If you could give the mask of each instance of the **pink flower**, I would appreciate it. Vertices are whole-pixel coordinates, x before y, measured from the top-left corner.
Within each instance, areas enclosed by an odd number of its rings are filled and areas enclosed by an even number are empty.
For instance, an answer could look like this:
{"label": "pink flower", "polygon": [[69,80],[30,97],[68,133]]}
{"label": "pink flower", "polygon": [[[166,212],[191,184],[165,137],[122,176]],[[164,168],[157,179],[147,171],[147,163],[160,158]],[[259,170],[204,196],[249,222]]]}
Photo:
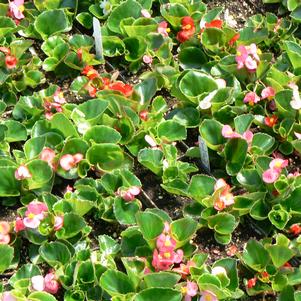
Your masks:
{"label": "pink flower", "polygon": [[21,165],[16,169],[15,174],[15,178],[18,180],[22,180],[27,178],[31,178],[32,176],[28,169],[25,165]]}
{"label": "pink flower", "polygon": [[163,252],[165,251],[160,252],[159,253],[157,249],[155,249],[153,254],[153,258],[152,263],[153,267],[158,271],[168,270],[172,264],[173,265],[175,263],[180,263],[182,260],[184,255],[182,250],[177,250],[175,253],[174,251],[170,252]]}
{"label": "pink flower", "polygon": [[63,93],[59,87],[54,94],[54,98],[53,96],[54,102],[55,102],[59,104],[65,104],[66,102],[65,97],[64,99]]}
{"label": "pink flower", "polygon": [[241,45],[237,48],[237,54],[235,58],[237,63],[237,67],[238,69],[242,69],[244,66],[246,60],[248,56],[248,52],[245,46]]}
{"label": "pink flower", "polygon": [[201,301],[218,301],[217,296],[213,293],[211,291],[205,290],[207,291],[203,291],[200,299],[198,300]]}
{"label": "pink flower", "polygon": [[64,220],[62,216],[55,216],[54,223],[54,230],[56,231],[60,230],[63,226],[64,222]]}
{"label": "pink flower", "polygon": [[115,194],[121,197],[126,201],[133,201],[137,195],[139,195],[141,191],[140,187],[136,186],[133,186],[127,189],[128,190],[123,190],[119,188]]}
{"label": "pink flower", "polygon": [[9,234],[10,230],[10,226],[8,222],[4,221],[0,221],[0,245],[3,244],[8,244],[10,241],[10,236]]}
{"label": "pink flower", "polygon": [[42,275],[36,275],[38,276],[33,276],[31,279],[31,285],[33,290],[36,291],[44,291],[45,287],[45,283],[44,278]]}
{"label": "pink flower", "polygon": [[270,183],[274,183],[279,177],[282,171],[282,169],[288,166],[288,160],[284,160],[279,158],[276,158],[271,161],[269,165],[269,169],[268,169],[264,172],[262,176],[264,182],[270,184]]}
{"label": "pink flower", "polygon": [[250,103],[248,104],[252,106],[256,103],[260,101],[260,97],[254,92],[249,92],[245,95],[244,99],[244,103]]}
{"label": "pink flower", "polygon": [[[234,197],[232,193],[230,192],[231,188],[223,179],[218,179],[214,187],[215,192],[213,193],[217,195],[216,196],[214,202],[214,208],[218,211],[220,211],[233,204],[234,204]],[[218,191],[218,194],[215,193]]]}
{"label": "pink flower", "polygon": [[250,71],[253,72],[256,70],[258,65],[256,60],[252,58],[249,56],[248,56],[244,63],[246,68]]}
{"label": "pink flower", "polygon": [[176,245],[176,241],[169,235],[163,234],[164,233],[160,234],[156,241],[156,245],[159,250],[165,252],[172,251],[175,249]]}
{"label": "pink flower", "polygon": [[274,97],[276,93],[274,89],[271,87],[269,86],[265,88],[261,91],[261,98],[264,99],[272,100]]}
{"label": "pink flower", "polygon": [[182,287],[182,294],[186,295],[185,296],[185,301],[190,301],[192,298],[193,297],[197,295],[198,290],[198,286],[195,282],[187,281],[187,283],[185,287]]}
{"label": "pink flower", "polygon": [[76,167],[77,164],[83,159],[83,155],[80,153],[78,153],[74,155],[68,154],[63,155],[60,160],[60,166],[66,171],[68,171],[75,167]]}
{"label": "pink flower", "polygon": [[175,268],[172,270],[178,273],[181,274],[182,278],[185,279],[186,279],[186,278],[190,273],[190,267],[195,267],[196,265],[194,261],[191,260],[186,263],[188,264],[185,264],[181,263],[179,268]]}
{"label": "pink flower", "polygon": [[40,155],[40,159],[47,162],[49,166],[53,169],[55,169],[54,163],[53,163],[55,156],[55,151],[50,148],[47,147],[43,149]]}
{"label": "pink flower", "polygon": [[301,138],[301,133],[294,132],[294,133],[298,140],[300,140]]}
{"label": "pink flower", "polygon": [[15,226],[14,229],[16,233],[25,229],[25,226],[22,218],[18,217],[17,217],[15,222]]}
{"label": "pink flower", "polygon": [[170,32],[170,28],[168,28],[168,23],[165,21],[163,21],[159,23],[157,30],[157,32],[161,34],[165,37],[168,37],[168,33]]}
{"label": "pink flower", "polygon": [[232,128],[228,125],[224,125],[222,129],[222,136],[226,138],[240,138],[241,136],[241,135],[232,130]]}
{"label": "pink flower", "polygon": [[146,18],[151,18],[151,15],[148,10],[144,9],[141,10],[141,15]]}
{"label": "pink flower", "polygon": [[149,55],[144,55],[143,58],[143,62],[147,64],[151,64],[153,60],[151,56]]}
{"label": "pink flower", "polygon": [[243,69],[241,68],[246,67],[248,71],[253,72],[257,70],[258,64],[260,60],[258,54],[261,53],[259,49],[258,50],[256,44],[252,43],[254,44],[247,46],[240,45],[237,50],[237,54],[235,58],[237,63],[237,68],[239,69]]}
{"label": "pink flower", "polygon": [[17,299],[10,293],[12,292],[6,291],[2,293],[2,296],[1,301],[17,301]]}
{"label": "pink flower", "polygon": [[54,273],[53,272],[49,272],[49,273],[45,275],[44,281],[45,285],[44,291],[45,291],[51,294],[56,294],[59,289],[60,285],[58,281],[57,281]]}
{"label": "pink flower", "polygon": [[11,2],[9,2],[9,10],[12,15],[17,19],[20,20],[26,17],[24,15],[23,13],[24,9],[24,0],[15,0]]}
{"label": "pink flower", "polygon": [[253,133],[249,130],[247,130],[247,131],[243,133],[242,138],[244,138],[250,146],[251,142],[252,144],[253,137]]}
{"label": "pink flower", "polygon": [[45,214],[48,210],[47,206],[43,203],[38,201],[32,201],[27,207],[27,211],[25,212],[25,216],[26,216],[23,220],[25,226],[29,228],[33,228],[34,229],[38,227],[42,219],[43,220],[45,216]]}

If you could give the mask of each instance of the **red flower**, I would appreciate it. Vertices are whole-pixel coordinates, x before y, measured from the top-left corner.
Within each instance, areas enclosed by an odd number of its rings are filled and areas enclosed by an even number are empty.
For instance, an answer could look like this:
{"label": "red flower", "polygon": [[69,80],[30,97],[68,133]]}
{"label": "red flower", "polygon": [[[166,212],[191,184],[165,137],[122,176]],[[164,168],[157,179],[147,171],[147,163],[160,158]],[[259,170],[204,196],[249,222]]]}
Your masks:
{"label": "red flower", "polygon": [[216,28],[221,29],[223,24],[223,21],[221,20],[213,20],[210,22],[205,24],[205,28]]}
{"label": "red flower", "polygon": [[296,224],[294,224],[290,226],[290,232],[293,233],[294,236],[297,236],[301,233],[301,229],[300,225]]}
{"label": "red flower", "polygon": [[110,84],[110,79],[105,77],[100,79],[102,80],[102,82],[104,86],[109,86]]}
{"label": "red flower", "polygon": [[250,279],[249,279],[247,283],[247,286],[249,289],[255,286],[256,284],[257,278],[255,277]]}
{"label": "red flower", "polygon": [[121,93],[126,97],[127,97],[131,96],[133,92],[133,88],[132,86],[128,84],[124,84],[123,82],[117,82],[110,84],[108,87],[110,90],[117,91]]}
{"label": "red flower", "polygon": [[265,125],[270,126],[268,127],[272,127],[277,124],[278,118],[276,115],[272,115],[272,116],[265,117]]}
{"label": "red flower", "polygon": [[177,40],[181,43],[182,43],[188,40],[193,36],[195,32],[195,28],[194,21],[190,16],[184,16],[181,21],[182,27],[180,31],[178,32],[177,36]]}
{"label": "red flower", "polygon": [[144,121],[147,121],[148,117],[148,111],[146,110],[144,110],[140,112],[139,115],[140,119]]}
{"label": "red flower", "polygon": [[85,66],[82,71],[82,74],[87,76],[90,80],[94,80],[92,79],[99,77],[99,73],[91,66]]}
{"label": "red flower", "polygon": [[17,58],[15,56],[7,55],[5,58],[5,62],[6,66],[8,69],[12,69],[16,67],[17,63]]}
{"label": "red flower", "polygon": [[236,34],[230,39],[229,44],[231,46],[233,46],[236,41],[240,38],[240,34],[238,33]]}
{"label": "red flower", "polygon": [[89,82],[87,86],[86,84],[86,87],[85,87],[91,97],[95,97],[97,92],[97,87],[96,89],[93,85],[92,86]]}

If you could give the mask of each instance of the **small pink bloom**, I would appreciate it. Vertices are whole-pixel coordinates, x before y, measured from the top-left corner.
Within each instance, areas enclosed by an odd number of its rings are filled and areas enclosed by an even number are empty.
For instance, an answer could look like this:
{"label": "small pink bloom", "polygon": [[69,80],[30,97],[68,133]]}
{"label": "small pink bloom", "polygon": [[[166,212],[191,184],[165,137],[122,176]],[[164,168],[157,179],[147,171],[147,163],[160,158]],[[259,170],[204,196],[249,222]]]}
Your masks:
{"label": "small pink bloom", "polygon": [[35,291],[44,291],[45,287],[45,283],[44,278],[42,275],[36,275],[38,276],[33,276],[31,279],[32,290],[33,289]]}
{"label": "small pink bloom", "polygon": [[197,295],[198,291],[198,286],[195,282],[187,281],[187,283],[185,287],[182,287],[182,294],[186,295],[185,296],[184,301],[190,301],[192,298],[193,297]]}
{"label": "small pink bloom", "polygon": [[15,226],[14,229],[16,233],[25,229],[25,226],[22,218],[18,217],[17,217],[15,222]]}
{"label": "small pink bloom", "polygon": [[228,125],[224,125],[222,129],[222,136],[226,138],[240,138],[241,136],[241,135],[232,130],[232,128]]}
{"label": "small pink bloom", "polygon": [[235,203],[233,194],[227,191],[226,192],[221,194],[220,197],[220,201],[222,201],[226,207],[233,205]]}
{"label": "small pink bloom", "polygon": [[163,234],[160,234],[156,241],[156,245],[159,250],[162,251],[166,252],[168,251],[172,251],[174,250],[176,246],[176,242],[170,235],[166,235],[162,233]]}
{"label": "small pink bloom", "polygon": [[157,30],[157,32],[161,34],[165,37],[168,37],[168,32],[169,34],[170,30],[168,27],[168,23],[165,21],[163,21],[159,23]]}
{"label": "small pink bloom", "polygon": [[142,9],[141,11],[141,15],[146,18],[151,18],[151,15],[149,11],[145,9]]}
{"label": "small pink bloom", "polygon": [[245,66],[248,70],[252,72],[256,71],[258,65],[256,60],[252,58],[249,55],[245,61]]}
{"label": "small pink bloom", "polygon": [[268,86],[269,87],[264,88],[261,93],[261,97],[262,99],[266,99],[267,98],[269,100],[273,99],[276,93],[274,89],[272,87]]}
{"label": "small pink bloom", "polygon": [[301,133],[294,132],[294,133],[298,140],[299,139],[300,141],[301,137]]}
{"label": "small pink bloom", "polygon": [[61,88],[58,88],[55,93],[53,99],[55,100],[53,101],[59,104],[65,104],[66,102],[65,98],[64,98],[63,94],[60,89]]}
{"label": "small pink bloom", "polygon": [[59,289],[60,285],[58,281],[56,280],[55,275],[53,272],[49,272],[51,273],[46,274],[44,280],[45,286],[44,290],[49,293],[52,294],[56,294]]}
{"label": "small pink bloom", "polygon": [[1,301],[17,301],[17,299],[10,293],[12,292],[6,291],[4,292],[3,292],[2,296]]}
{"label": "small pink bloom", "polygon": [[20,20],[26,17],[24,15],[23,13],[24,9],[24,0],[13,0],[15,1],[9,2],[9,8],[10,12],[16,19]]}
{"label": "small pink bloom", "polygon": [[143,62],[147,64],[151,64],[153,60],[151,56],[149,55],[144,55],[143,58]]}
{"label": "small pink bloom", "polygon": [[157,147],[157,144],[155,140],[149,135],[145,135],[145,136],[144,138],[147,143],[152,147]]}
{"label": "small pink bloom", "polygon": [[141,191],[140,187],[136,186],[133,186],[127,189],[128,190],[123,190],[119,188],[115,194],[121,197],[126,201],[133,201],[135,198],[135,196],[139,195]]}
{"label": "small pink bloom", "polygon": [[27,211],[25,212],[25,216],[26,216],[23,220],[25,226],[29,228],[33,228],[34,229],[38,227],[42,219],[43,220],[45,216],[45,214],[48,210],[47,206],[44,203],[36,201],[32,201],[27,207]]}
{"label": "small pink bloom", "polygon": [[260,59],[258,55],[258,51],[257,47],[255,43],[250,44],[247,48],[248,52],[248,54],[252,55],[255,60],[257,61],[261,60]]}
{"label": "small pink bloom", "polygon": [[172,270],[178,273],[181,274],[182,278],[185,279],[186,279],[186,278],[190,273],[190,267],[195,267],[196,265],[194,261],[191,260],[186,263],[188,264],[180,264],[180,267],[179,268],[175,268]]}
{"label": "small pink bloom", "polygon": [[47,147],[43,149],[40,155],[40,159],[47,162],[50,167],[54,169],[54,167],[55,167],[53,163],[55,156],[55,151],[50,148]]}
{"label": "small pink bloom", "polygon": [[254,92],[249,92],[245,95],[244,99],[244,103],[250,103],[248,104],[252,106],[256,103],[260,101],[260,97]]}
{"label": "small pink bloom", "polygon": [[280,172],[279,174],[279,170],[270,168],[271,169],[267,169],[262,175],[263,181],[266,183],[271,184],[269,183],[273,183],[279,178]]}
{"label": "small pink bloom", "polygon": [[62,216],[55,216],[54,223],[54,230],[56,231],[60,230],[63,226],[64,222],[64,220]]}
{"label": "small pink bloom", "polygon": [[31,173],[30,173],[28,168],[24,165],[20,165],[15,172],[15,178],[18,180],[22,180],[27,178],[31,178],[32,177]]}
{"label": "small pink bloom", "polygon": [[9,234],[10,230],[10,226],[8,222],[4,221],[0,221],[0,245],[3,244],[8,244],[10,241],[10,236]]}
{"label": "small pink bloom", "polygon": [[281,171],[284,168],[288,166],[288,160],[284,160],[280,158],[276,158],[274,159],[270,162],[269,167],[272,169],[276,169]]}
{"label": "small pink bloom", "polygon": [[83,155],[79,153],[78,153],[74,155],[68,154],[63,155],[60,160],[60,166],[66,171],[68,171],[75,167],[83,158]]}
{"label": "small pink bloom", "polygon": [[242,137],[246,140],[248,144],[251,144],[253,139],[253,133],[249,130],[247,130],[247,131],[243,133]]}
{"label": "small pink bloom", "polygon": [[218,301],[217,296],[213,293],[211,291],[205,290],[207,291],[203,291],[200,299],[198,300],[201,301]]}
{"label": "small pink bloom", "polygon": [[215,191],[221,188],[229,188],[227,187],[231,188],[230,187],[226,182],[224,179],[221,178],[217,180],[215,184],[214,189]]}
{"label": "small pink bloom", "polygon": [[235,58],[237,63],[237,67],[238,69],[242,69],[244,66],[244,64],[248,56],[248,52],[245,46],[241,45],[237,48],[237,54]]}

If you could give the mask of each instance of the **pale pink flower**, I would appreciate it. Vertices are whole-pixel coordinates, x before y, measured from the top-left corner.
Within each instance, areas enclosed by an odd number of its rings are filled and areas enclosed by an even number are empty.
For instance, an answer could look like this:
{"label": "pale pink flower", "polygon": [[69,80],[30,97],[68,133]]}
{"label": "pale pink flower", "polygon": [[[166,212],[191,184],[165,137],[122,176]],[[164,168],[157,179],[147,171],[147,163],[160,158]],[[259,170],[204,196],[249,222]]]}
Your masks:
{"label": "pale pink flower", "polygon": [[58,281],[56,279],[54,272],[49,272],[49,273],[45,275],[44,281],[45,285],[44,291],[45,291],[51,294],[56,294],[59,289],[60,285]]}
{"label": "pale pink flower", "polygon": [[279,170],[275,169],[272,169],[271,168],[267,169],[267,170],[263,172],[262,177],[264,182],[270,184],[270,183],[274,183],[279,177],[280,173]]}
{"label": "pale pink flower", "polygon": [[6,291],[2,293],[1,301],[17,301],[17,299],[10,293],[12,292]]}
{"label": "pale pink flower", "polygon": [[197,295],[198,291],[198,286],[195,282],[187,281],[187,283],[185,287],[182,287],[182,294],[186,295],[185,296],[184,300],[186,301],[190,301],[192,298],[193,297]]}
{"label": "pale pink flower", "polygon": [[299,86],[292,82],[287,85],[293,90],[293,94],[292,99],[290,103],[291,107],[296,110],[300,110],[301,108],[301,100],[299,92]]}
{"label": "pale pink flower", "polygon": [[227,273],[224,267],[219,266],[215,266],[217,267],[212,268],[211,273],[213,275],[218,275],[223,274],[227,276]]}
{"label": "pale pink flower", "polygon": [[301,133],[294,132],[294,133],[298,140],[299,139],[300,141],[301,137]]}
{"label": "pale pink flower", "polygon": [[24,165],[20,165],[16,170],[15,173],[15,177],[17,180],[21,180],[25,179],[33,177],[32,176],[32,174],[30,173],[28,168]]}
{"label": "pale pink flower", "polygon": [[253,58],[257,61],[261,60],[260,59],[258,55],[258,51],[257,47],[255,43],[250,44],[247,48],[248,52],[248,54],[253,56]]}
{"label": "pale pink flower", "polygon": [[153,56],[148,55],[144,55],[143,58],[143,62],[146,64],[151,64],[153,60],[152,57]]}
{"label": "pale pink flower", "polygon": [[276,93],[276,91],[271,87],[269,86],[265,88],[261,91],[261,97],[262,99],[266,99],[267,98],[269,100],[273,99]]}
{"label": "pale pink flower", "polygon": [[77,164],[83,159],[83,155],[80,153],[78,153],[74,155],[68,154],[63,155],[60,160],[60,166],[66,171],[68,171],[75,167],[76,167]]}
{"label": "pale pink flower", "polygon": [[194,261],[191,260],[187,262],[187,264],[180,263],[182,264],[179,265],[181,266],[177,268],[173,268],[173,271],[177,272],[177,273],[181,274],[182,278],[185,279],[186,279],[187,276],[190,275],[190,267],[195,267],[196,265]]}
{"label": "pale pink flower", "polygon": [[249,130],[247,130],[247,131],[243,133],[242,138],[244,138],[250,146],[251,142],[252,144],[253,137],[253,133]]}
{"label": "pale pink flower", "polygon": [[249,56],[248,56],[244,63],[246,68],[250,71],[254,72],[257,68],[258,66],[257,61]]}
{"label": "pale pink flower", "polygon": [[218,301],[217,297],[213,292],[206,290],[207,291],[203,291],[200,299],[198,300],[201,301]]}
{"label": "pale pink flower", "polygon": [[234,131],[232,129],[229,125],[224,125],[222,129],[222,136],[226,138],[240,138],[241,136],[241,135]]}
{"label": "pale pink flower", "polygon": [[25,217],[23,220],[24,225],[29,228],[33,228],[34,229],[38,227],[42,219],[43,220],[45,218],[45,214],[48,210],[47,206],[43,203],[38,201],[33,201],[27,206],[27,210],[25,213]]}
{"label": "pale pink flower", "polygon": [[168,23],[165,21],[163,21],[159,23],[157,30],[157,32],[161,34],[165,37],[168,37],[168,32],[169,34],[170,30],[168,27]]}
{"label": "pale pink flower", "polygon": [[33,276],[31,279],[31,285],[33,290],[36,291],[44,291],[45,287],[45,283],[44,278],[42,275],[36,275],[38,276]]}
{"label": "pale pink flower", "polygon": [[64,222],[64,218],[61,216],[55,216],[54,223],[54,230],[56,231],[60,230],[63,226]]}
{"label": "pale pink flower", "polygon": [[149,11],[145,9],[142,9],[141,11],[141,15],[146,18],[151,18],[151,15]]}
{"label": "pale pink flower", "polygon": [[215,184],[214,189],[215,191],[221,188],[225,188],[230,189],[230,187],[226,182],[224,179],[221,178],[217,180]]}
{"label": "pale pink flower", "polygon": [[233,205],[235,203],[233,194],[227,191],[228,192],[222,192],[219,199],[220,199],[220,200],[225,206],[226,207]]}
{"label": "pale pink flower", "polygon": [[173,251],[176,247],[176,241],[169,235],[167,235],[163,233],[159,235],[156,241],[156,245],[159,250],[164,252]]}
{"label": "pale pink flower", "polygon": [[60,88],[58,88],[55,93],[53,97],[55,103],[60,104],[65,104],[66,102],[65,97],[64,99],[63,93]]}
{"label": "pale pink flower", "polygon": [[257,70],[258,64],[260,60],[258,53],[260,53],[260,52],[259,48],[258,50],[256,44],[252,43],[254,44],[247,46],[240,45],[237,49],[237,54],[235,58],[237,63],[237,68],[239,69],[243,69],[241,68],[246,67],[248,71],[253,72]]}
{"label": "pale pink flower", "polygon": [[14,229],[17,234],[20,231],[24,230],[26,228],[24,224],[23,219],[21,217],[17,217],[15,223]]}
{"label": "pale pink flower", "polygon": [[152,147],[157,147],[157,144],[155,140],[149,135],[145,135],[145,136],[144,138],[147,143]]}
{"label": "pale pink flower", "polygon": [[9,10],[12,16],[13,15],[16,19],[20,20],[26,17],[24,16],[23,11],[24,13],[24,0],[14,0],[9,2]]}
{"label": "pale pink flower", "polygon": [[270,162],[269,167],[272,169],[276,169],[281,171],[284,168],[288,166],[288,160],[284,160],[280,158],[276,158],[274,159]]}
{"label": "pale pink flower", "polygon": [[4,221],[0,221],[0,245],[3,244],[8,244],[10,241],[10,236],[9,234],[10,230],[10,226],[8,222]]}
{"label": "pale pink flower", "polygon": [[260,101],[260,97],[254,92],[249,92],[245,95],[244,99],[244,103],[247,103],[252,106],[256,103],[258,103]]}
{"label": "pale pink flower", "polygon": [[55,168],[54,164],[53,160],[54,162],[55,155],[55,151],[50,148],[47,147],[43,149],[40,155],[40,159],[48,163],[49,166],[53,169]]}
{"label": "pale pink flower", "polygon": [[136,186],[132,186],[126,190],[124,190],[120,188],[117,190],[116,195],[117,195],[121,197],[126,201],[133,201],[137,195],[139,195],[141,191],[140,187]]}
{"label": "pale pink flower", "polygon": [[237,63],[237,67],[238,69],[242,69],[244,66],[246,60],[248,56],[248,52],[246,47],[242,45],[240,45],[237,49],[237,54],[235,58]]}

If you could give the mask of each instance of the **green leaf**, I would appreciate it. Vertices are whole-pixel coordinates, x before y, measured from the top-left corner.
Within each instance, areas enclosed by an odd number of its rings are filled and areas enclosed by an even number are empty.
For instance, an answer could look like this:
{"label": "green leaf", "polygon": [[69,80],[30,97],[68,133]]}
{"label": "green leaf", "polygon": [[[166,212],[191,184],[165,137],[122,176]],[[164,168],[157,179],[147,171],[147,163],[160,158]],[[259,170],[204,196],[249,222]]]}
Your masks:
{"label": "green leaf", "polygon": [[21,182],[15,179],[15,173],[17,166],[9,160],[4,159],[0,159],[0,175],[1,179],[0,184],[0,197],[16,196],[20,195],[20,188]]}
{"label": "green leaf", "polygon": [[2,16],[0,18],[0,36],[4,37],[6,35],[9,33],[10,33],[14,32],[17,27],[15,23],[11,18]]}
{"label": "green leaf", "polygon": [[46,292],[41,292],[37,291],[32,293],[28,296],[28,300],[37,301],[57,301],[57,299],[53,296],[50,294]]}
{"label": "green leaf", "polygon": [[116,198],[114,202],[114,213],[116,218],[120,224],[124,224],[128,225],[131,224],[135,224],[136,220],[135,218],[135,214],[139,211],[140,207],[138,202],[136,201],[127,202],[120,198]]}
{"label": "green leaf", "polygon": [[5,131],[6,141],[11,142],[23,141],[27,139],[27,134],[26,127],[22,124],[20,122],[12,120],[7,120],[4,124],[7,128],[6,133]]}
{"label": "green leaf", "polygon": [[265,249],[261,243],[256,241],[252,239],[248,241],[248,242],[243,253],[242,258],[245,263],[254,270],[260,272],[264,271],[269,262],[269,254]]}
{"label": "green leaf", "polygon": [[138,160],[141,164],[149,169],[154,173],[158,175],[162,173],[163,163],[163,153],[161,150],[155,149],[143,148],[145,149],[140,150],[138,154]]}
{"label": "green leaf", "polygon": [[64,215],[64,219],[63,226],[60,230],[56,232],[56,236],[59,238],[63,239],[67,239],[72,237],[78,234],[86,225],[86,224],[83,218],[73,213],[68,213]]}
{"label": "green leaf", "polygon": [[243,133],[247,131],[252,123],[253,119],[254,121],[254,116],[251,114],[243,114],[234,118],[235,129],[238,133],[242,135]]}
{"label": "green leaf", "polygon": [[189,185],[188,192],[195,200],[200,201],[205,197],[212,194],[214,191],[215,179],[211,177],[204,175],[196,175],[192,176],[191,181]]}
{"label": "green leaf", "polygon": [[168,120],[160,123],[158,127],[158,137],[164,141],[171,142],[181,140],[185,140],[187,135],[185,126],[184,126],[177,122],[172,120]]}
{"label": "green leaf", "polygon": [[201,69],[206,62],[207,64],[207,57],[203,51],[200,48],[196,47],[184,47],[180,52],[178,57],[180,64],[180,66],[184,69]]}
{"label": "green leaf", "polygon": [[259,29],[255,27],[246,27],[240,31],[240,36],[239,41],[247,45],[251,44],[252,43],[258,44],[263,41],[267,39],[269,34],[267,28]]}
{"label": "green leaf", "polygon": [[24,145],[24,151],[25,155],[28,159],[32,159],[40,154],[44,147],[46,142],[46,137],[44,136],[40,136],[42,137],[35,137],[28,140],[26,142]]}
{"label": "green leaf", "polygon": [[155,301],[153,300],[160,301],[179,301],[182,299],[182,295],[179,291],[169,288],[151,288],[143,290],[135,296],[135,301]]}
{"label": "green leaf", "polygon": [[252,152],[259,155],[269,154],[269,153],[273,147],[273,146],[275,142],[275,138],[270,136],[270,135],[263,133],[258,133],[254,134],[252,142]]}
{"label": "green leaf", "polygon": [[48,163],[44,161],[39,159],[35,159],[27,164],[29,171],[32,175],[32,177],[28,179],[27,180],[29,189],[36,189],[41,187],[52,179],[53,172],[51,168],[48,164]]}
{"label": "green leaf", "polygon": [[[152,78],[149,78],[136,85],[134,88],[135,93],[134,98],[135,99],[139,102],[139,105],[143,106],[148,104],[154,96],[157,90],[157,81],[155,78],[151,77]],[[136,96],[137,94],[137,98]]]}
{"label": "green leaf", "polygon": [[293,250],[286,246],[276,245],[272,245],[267,247],[267,250],[269,253],[273,263],[276,267],[276,268],[280,268],[282,266],[287,262],[294,256],[295,256],[295,252]]}
{"label": "green leaf", "polygon": [[96,143],[117,143],[121,140],[121,136],[119,132],[114,129],[107,126],[101,125],[97,125],[90,128],[86,131],[84,135],[84,139],[88,142],[93,141]]}
{"label": "green leaf", "polygon": [[71,136],[76,137],[78,137],[78,134],[74,126],[68,118],[62,113],[58,113],[54,114],[50,122],[51,128],[55,130],[57,130],[66,138]]}
{"label": "green leaf", "polygon": [[36,265],[30,264],[26,264],[22,266],[21,266],[9,280],[9,284],[14,287],[15,287],[15,284],[20,280],[25,279],[29,279],[33,277],[33,276],[40,275],[41,273],[39,269]]}
{"label": "green leaf", "polygon": [[133,284],[127,275],[121,272],[113,270],[108,270],[101,276],[100,281],[100,285],[109,295],[114,296],[124,295],[128,293],[134,292],[134,288]]}
{"label": "green leaf", "polygon": [[184,243],[191,239],[191,238],[195,233],[196,232],[198,227],[198,223],[194,220],[192,218],[186,217],[185,217],[172,222],[170,226],[172,237],[178,242]]}
{"label": "green leaf", "polygon": [[224,235],[229,234],[233,232],[237,225],[235,218],[232,214],[226,213],[218,213],[217,215],[211,216],[207,218],[208,222],[208,226],[212,229],[213,229],[220,234]]}
{"label": "green leaf", "polygon": [[4,244],[0,244],[0,255],[1,253],[0,262],[0,273],[2,273],[7,269],[8,269],[13,259],[14,255],[14,248],[13,248],[10,246]]}
{"label": "green leaf", "polygon": [[49,242],[51,243],[46,243],[42,245],[39,249],[39,253],[42,257],[50,266],[55,267],[63,266],[69,262],[71,258],[71,255],[67,246],[62,243],[58,242]]}
{"label": "green leaf", "polygon": [[164,228],[164,224],[162,219],[157,215],[153,213],[149,212],[140,212],[136,214],[136,216],[137,222],[141,231],[143,235],[146,240],[150,240],[154,239],[161,234]]}
{"label": "green leaf", "polygon": [[103,39],[103,55],[109,57],[119,56],[125,53],[125,46],[123,42],[119,37],[115,36],[104,36]]}
{"label": "green leaf", "polygon": [[179,280],[180,280],[181,276],[174,273],[166,272],[161,272],[157,273],[150,273],[144,276],[144,280],[147,288],[159,287],[163,287],[172,288],[176,285]]}
{"label": "green leaf", "polygon": [[65,10],[56,9],[52,10],[49,10],[45,11],[40,14],[39,14],[34,23],[35,28],[36,30],[42,37],[44,39],[52,35],[62,32],[66,32],[70,30],[71,28],[67,17],[64,11]]}

